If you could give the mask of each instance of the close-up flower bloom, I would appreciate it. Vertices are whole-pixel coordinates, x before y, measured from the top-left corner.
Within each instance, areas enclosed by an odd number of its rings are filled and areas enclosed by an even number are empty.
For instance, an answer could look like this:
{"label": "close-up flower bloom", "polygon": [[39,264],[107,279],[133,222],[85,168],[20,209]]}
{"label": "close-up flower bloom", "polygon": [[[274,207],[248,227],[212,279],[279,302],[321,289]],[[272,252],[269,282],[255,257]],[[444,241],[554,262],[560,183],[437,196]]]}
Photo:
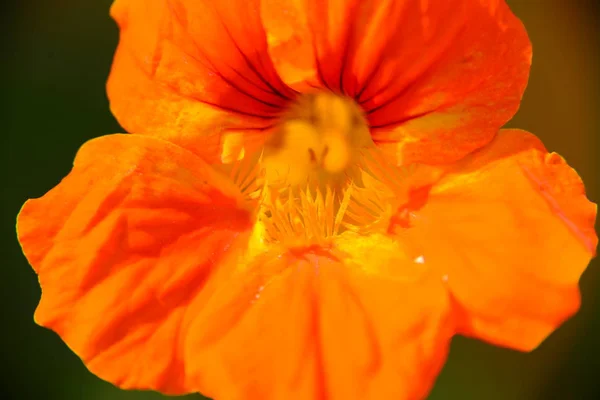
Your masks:
{"label": "close-up flower bloom", "polygon": [[107,86],[111,110],[127,133],[94,138],[80,148],[70,174],[41,198],[27,201],[18,216],[18,237],[26,257],[38,275],[43,292],[34,320],[56,332],[95,375],[125,389],[152,389],[167,394],[200,393],[218,399],[425,399],[446,359],[452,337],[459,334],[517,350],[531,351],[580,308],[578,281],[596,250],[595,205],[586,198],[582,180],[557,153],[549,153],[533,133],[501,127],[517,112],[529,75],[532,53],[526,30],[502,0],[227,0],[115,0],[110,12],[120,28],[120,39]]}

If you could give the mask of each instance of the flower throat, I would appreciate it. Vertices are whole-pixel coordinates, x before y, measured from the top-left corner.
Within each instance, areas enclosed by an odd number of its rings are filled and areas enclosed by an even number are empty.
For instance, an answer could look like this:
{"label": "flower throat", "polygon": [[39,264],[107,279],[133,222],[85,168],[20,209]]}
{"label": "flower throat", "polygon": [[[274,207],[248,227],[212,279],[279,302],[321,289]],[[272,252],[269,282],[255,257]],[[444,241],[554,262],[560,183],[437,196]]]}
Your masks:
{"label": "flower throat", "polygon": [[295,186],[316,183],[336,186],[352,174],[352,170],[358,161],[362,150],[373,145],[366,120],[360,108],[352,99],[340,96],[330,92],[318,92],[303,95],[286,110],[277,129],[265,146],[262,163],[268,185],[276,185]]}
{"label": "flower throat", "polygon": [[261,243],[278,243],[293,247],[314,244],[324,245],[332,238],[347,230],[358,231],[371,230],[388,218],[389,210],[384,206],[393,195],[383,188],[379,179],[389,168],[380,162],[379,153],[371,138],[366,120],[359,106],[351,99],[328,92],[304,94],[286,110],[277,129],[265,144],[260,163],[262,184],[261,205],[251,247],[259,248]]}

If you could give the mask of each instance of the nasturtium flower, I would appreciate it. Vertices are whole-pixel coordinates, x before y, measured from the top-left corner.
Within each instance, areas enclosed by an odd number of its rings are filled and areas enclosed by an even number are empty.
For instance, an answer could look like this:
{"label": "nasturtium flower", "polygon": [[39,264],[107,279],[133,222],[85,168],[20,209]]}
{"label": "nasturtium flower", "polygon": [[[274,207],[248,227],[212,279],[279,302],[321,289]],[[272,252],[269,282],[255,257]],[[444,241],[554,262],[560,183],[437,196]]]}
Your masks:
{"label": "nasturtium flower", "polygon": [[587,200],[580,177],[556,153],[549,153],[534,135],[520,130],[499,130],[517,109],[528,78],[532,50],[525,29],[502,0],[116,0],[111,11],[122,32],[107,87],[112,111],[129,134],[101,136],[82,145],[69,175],[43,197],[27,201],[18,218],[18,234],[24,253],[39,276],[43,294],[34,320],[58,333],[94,374],[123,388],[152,389],[171,394],[198,392],[217,399],[412,399],[425,398],[446,358],[450,340],[457,333],[523,351],[531,350],[579,308],[578,280],[596,251],[595,205]]}

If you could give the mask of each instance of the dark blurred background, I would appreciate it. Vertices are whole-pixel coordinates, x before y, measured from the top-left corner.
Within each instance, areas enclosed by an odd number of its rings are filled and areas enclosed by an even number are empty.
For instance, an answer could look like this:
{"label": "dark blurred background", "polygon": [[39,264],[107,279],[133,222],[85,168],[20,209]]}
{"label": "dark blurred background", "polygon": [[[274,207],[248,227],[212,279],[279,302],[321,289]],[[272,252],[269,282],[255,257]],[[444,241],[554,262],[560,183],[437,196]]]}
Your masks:
{"label": "dark blurred background", "polygon": [[[0,356],[0,399],[163,400],[157,393],[121,391],[92,375],[54,333],[35,325],[32,318],[40,293],[36,277],[23,256],[16,240],[14,222],[21,204],[28,198],[41,196],[69,172],[75,152],[81,144],[92,137],[122,131],[109,112],[104,86],[118,37],[117,27],[108,16],[109,0],[21,0],[2,3],[0,31],[2,92],[0,97],[1,183],[0,249],[2,268],[0,278],[1,335]],[[600,156],[599,2],[582,0],[511,0],[510,4],[514,12],[524,21],[534,46],[534,58],[530,82],[520,110],[509,126],[522,128],[537,134],[551,150],[562,154],[585,180],[590,200],[600,201]],[[453,342],[450,358],[430,396],[432,400],[477,400],[600,399],[600,275],[598,260],[594,260],[581,280],[583,303],[581,311],[531,354],[524,354],[461,338]],[[197,394],[185,398],[201,400]]]}

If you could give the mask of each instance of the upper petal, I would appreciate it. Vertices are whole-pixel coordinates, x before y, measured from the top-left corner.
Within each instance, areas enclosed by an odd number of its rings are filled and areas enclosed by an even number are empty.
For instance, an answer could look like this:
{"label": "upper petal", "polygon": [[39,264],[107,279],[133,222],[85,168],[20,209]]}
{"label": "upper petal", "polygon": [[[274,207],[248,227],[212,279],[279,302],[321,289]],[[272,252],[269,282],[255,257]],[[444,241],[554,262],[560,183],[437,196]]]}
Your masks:
{"label": "upper petal", "polygon": [[[266,37],[260,22],[257,9],[258,0],[235,0],[229,2],[172,0],[116,0],[110,12],[120,26],[120,40],[107,86],[112,111],[126,130],[156,135],[173,141],[213,161],[217,161],[220,151],[222,133],[229,129],[242,129],[260,136],[271,126],[282,105],[294,93],[282,83],[275,71],[266,50]],[[239,15],[244,15],[244,22],[240,24]]]}
{"label": "upper petal", "polygon": [[531,350],[578,309],[580,303],[578,284],[579,278],[595,253],[597,238],[594,227],[597,206],[587,200],[581,180],[559,155],[548,154],[537,138],[523,131],[501,131],[489,145],[458,163],[436,184],[427,189],[427,200],[409,210],[409,224],[398,224],[392,229],[403,241],[422,254],[422,260],[446,280],[458,308],[462,313],[461,332],[495,343],[523,350]]}
{"label": "upper petal", "polygon": [[285,250],[273,249],[241,267],[238,276],[230,280],[230,285],[212,298],[198,322],[205,325],[204,335],[188,337],[187,354],[198,361],[190,370],[206,388],[206,394],[215,398],[240,399],[258,398],[263,399],[416,399],[423,398],[429,390],[446,357],[447,347],[454,328],[449,319],[449,300],[440,280],[433,280],[404,255],[394,242],[384,237],[368,238],[353,235],[339,239],[332,250],[314,248]]}
{"label": "upper petal", "polygon": [[168,393],[182,393],[199,390],[186,374],[188,362],[184,357],[182,343],[202,301],[220,281],[237,249],[244,247],[251,222],[251,215],[238,189],[190,152],[162,140],[136,135],[111,135],[89,141],[79,151],[72,171],[61,183],[41,198],[27,201],[18,217],[18,236],[26,256],[38,274],[42,290],[42,297],[35,315],[36,322],[57,332],[95,374],[123,388],[155,389]]}
{"label": "upper petal", "polygon": [[312,82],[317,79],[316,62],[312,40],[312,34],[307,24],[307,13],[304,0],[260,0],[261,16],[264,28],[267,35],[268,51],[274,66],[283,81],[290,86],[302,88],[304,82]]}
{"label": "upper petal", "polygon": [[[287,2],[285,7],[276,0],[264,0],[262,14],[275,66],[289,85],[316,76],[322,85],[355,98],[365,108],[374,139],[399,163],[423,162],[436,163],[455,161],[490,141],[500,127],[512,117],[516,111],[527,82],[531,60],[531,46],[523,25],[510,11],[504,1],[462,0],[453,1],[439,0],[406,1],[388,0],[367,1],[351,0],[311,0]],[[288,26],[297,26],[293,33]]]}

